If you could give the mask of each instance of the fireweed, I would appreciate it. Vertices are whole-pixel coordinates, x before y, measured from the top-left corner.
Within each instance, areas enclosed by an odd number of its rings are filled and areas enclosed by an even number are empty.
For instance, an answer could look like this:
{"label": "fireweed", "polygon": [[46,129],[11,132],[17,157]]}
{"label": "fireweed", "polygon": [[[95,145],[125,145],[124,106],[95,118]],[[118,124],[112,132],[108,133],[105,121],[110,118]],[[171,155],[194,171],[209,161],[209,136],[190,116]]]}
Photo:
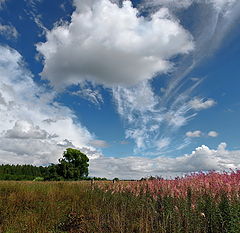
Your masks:
{"label": "fireweed", "polygon": [[203,173],[205,172],[197,173],[193,173],[184,177],[177,177],[171,180],[161,178],[157,179],[149,180],[138,181],[120,182],[110,184],[108,183],[100,183],[96,186],[106,192],[108,191],[112,193],[123,192],[128,192],[133,194],[137,196],[142,195],[150,195],[156,200],[159,198],[165,197],[167,196],[177,198],[187,198],[190,196],[193,203],[200,197],[204,195],[208,195],[216,201],[220,201],[222,195],[225,194],[229,200],[235,199],[239,197],[240,191],[240,170],[229,172],[220,173],[216,172]]}

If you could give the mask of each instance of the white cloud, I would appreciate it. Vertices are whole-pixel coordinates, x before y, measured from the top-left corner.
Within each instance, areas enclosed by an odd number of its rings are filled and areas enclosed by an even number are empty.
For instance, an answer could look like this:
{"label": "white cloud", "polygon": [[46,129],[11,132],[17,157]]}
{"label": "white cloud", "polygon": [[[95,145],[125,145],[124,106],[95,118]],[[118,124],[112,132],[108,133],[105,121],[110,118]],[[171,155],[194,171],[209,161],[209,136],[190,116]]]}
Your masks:
{"label": "white cloud", "polygon": [[20,54],[15,50],[0,46],[0,113],[1,117],[0,126],[0,163],[19,163],[46,164],[52,162],[56,162],[58,158],[62,155],[63,150],[71,144],[77,148],[87,148],[93,154],[94,148],[90,145],[90,141],[94,140],[94,138],[85,127],[80,124],[72,111],[67,107],[61,105],[55,101],[55,93],[47,90],[34,83],[31,73],[24,68],[24,63]]}
{"label": "white cloud", "polygon": [[230,169],[240,168],[240,151],[238,150],[232,151],[226,150],[226,143],[222,143],[218,146],[217,150],[211,149],[207,146],[203,145],[195,149],[191,154],[187,154],[179,157],[174,158],[164,157],[158,157],[153,159],[141,157],[110,158],[104,157],[99,157],[98,159],[90,161],[90,175],[95,176],[104,176],[108,178],[112,178],[116,177],[128,179],[136,178],[137,179],[151,175],[155,176],[155,175],[167,177],[181,175],[188,172],[209,171],[211,170],[222,171]]}
{"label": "white cloud", "polygon": [[157,103],[157,100],[148,82],[144,82],[134,87],[127,88],[119,87],[113,89],[113,97],[115,101],[117,108],[118,112],[125,121],[128,128],[126,131],[126,137],[134,140],[136,144],[137,149],[144,149],[152,145],[148,145],[154,143],[151,139],[153,133],[159,130],[159,123],[163,120],[162,117],[159,117],[157,112],[155,112],[154,108]]}
{"label": "white cloud", "polygon": [[[126,137],[134,140],[136,144],[135,153],[144,153],[152,149],[157,149],[159,152],[159,147],[157,147],[157,143],[164,138],[170,138],[171,144],[169,144],[163,148],[165,152],[172,143],[175,143],[174,148],[179,148],[185,142],[182,142],[183,138],[179,139],[176,135],[176,131],[182,126],[187,124],[192,118],[196,116],[196,113],[192,113],[192,108],[189,104],[189,93],[192,89],[188,89],[180,95],[175,97],[173,101],[168,101],[163,96],[155,94],[150,82],[143,82],[135,86],[126,88],[122,87],[114,88],[113,93],[118,112],[124,121],[124,125],[126,128]],[[176,145],[177,141],[181,145]]]}
{"label": "white cloud", "polygon": [[206,0],[207,3],[212,3],[216,10],[221,11],[221,10],[225,10],[225,14],[230,12],[228,12],[229,7],[231,7],[238,1],[236,0]]}
{"label": "white cloud", "polygon": [[[6,37],[8,39],[16,39],[18,37],[18,33],[16,29],[16,28],[11,25],[6,25],[0,24],[0,35],[2,35]],[[0,9],[1,7],[1,1],[0,3]]]}
{"label": "white cloud", "polygon": [[105,148],[109,146],[107,142],[103,140],[92,140],[91,142],[90,140],[90,145],[91,145],[98,148]]}
{"label": "white cloud", "polygon": [[48,137],[52,137],[47,133],[47,131],[40,129],[40,127],[39,126],[35,126],[31,123],[27,121],[23,121],[16,121],[14,126],[13,128],[8,130],[5,132],[4,133],[4,137],[8,138],[19,139],[47,139]]}
{"label": "white cloud", "polygon": [[80,97],[89,101],[94,104],[99,106],[104,103],[103,97],[102,96],[99,90],[97,90],[96,86],[94,90],[94,87],[86,86],[87,85],[82,85],[78,91],[72,92],[69,94],[80,96]]}
{"label": "white cloud", "polygon": [[207,109],[213,107],[215,104],[216,106],[216,101],[212,100],[214,99],[203,100],[205,99],[195,98],[193,100],[189,101],[189,104],[191,108],[198,111],[201,110]]}
{"label": "white cloud", "polygon": [[198,130],[196,131],[190,131],[186,133],[187,138],[188,137],[193,137],[191,138],[197,137],[201,137],[202,136],[202,132]]}
{"label": "white cloud", "polygon": [[126,88],[118,87],[113,89],[113,93],[115,100],[116,98],[118,110],[121,115],[125,115],[126,112],[128,112],[129,117],[128,119],[130,122],[136,119],[131,118],[130,113],[134,114],[133,112],[137,111],[142,112],[147,112],[152,110],[157,102],[157,100],[151,87],[149,83],[147,82],[142,82],[142,83],[136,86],[130,88]]}
{"label": "white cloud", "polygon": [[159,150],[160,149],[166,148],[170,143],[171,142],[170,138],[163,138],[159,140],[156,142],[156,145]]}
{"label": "white cloud", "polygon": [[[124,124],[127,128],[126,133],[126,137],[134,140],[136,144],[135,152],[138,153],[150,149],[162,149],[166,150],[170,143],[163,147],[158,147],[157,145],[159,141],[164,138],[173,139],[173,134],[182,126],[186,124],[189,120],[196,115],[190,113],[191,109],[187,101],[189,97],[187,92],[183,95],[176,97],[174,101],[169,104],[162,99],[162,97],[156,95],[152,89],[149,82],[143,82],[135,86],[126,88],[118,87],[113,89],[113,95],[117,108],[118,112],[125,121]],[[176,149],[179,146],[175,146]]]}
{"label": "white cloud", "polygon": [[[190,131],[186,133],[186,136],[189,137],[193,138],[200,137],[204,135],[201,131],[197,130],[198,131]],[[210,137],[217,137],[218,135],[219,134],[215,131],[211,131],[206,134]]]}
{"label": "white cloud", "polygon": [[208,136],[213,137],[217,137],[219,135],[218,132],[214,131],[210,131],[208,134]]}
{"label": "white cloud", "polygon": [[71,23],[55,26],[52,30],[47,32],[47,42],[37,44],[37,50],[43,55],[44,61],[44,68],[41,76],[51,81],[52,85],[58,88],[69,85],[81,83],[86,80],[91,81],[109,86],[123,85],[124,86],[133,85],[145,80],[149,80],[159,73],[167,72],[172,66],[170,58],[179,54],[185,54],[190,52],[193,48],[193,41],[191,36],[179,23],[175,18],[171,16],[166,8],[162,8],[148,19],[138,15],[138,10],[132,7],[131,1],[124,1],[122,8],[108,0],[94,0],[90,1],[74,1],[76,8],[75,12],[72,14]]}
{"label": "white cloud", "polygon": [[182,1],[176,0],[146,0],[142,3],[142,7],[168,7],[172,9],[177,8],[177,9],[186,8],[190,7],[193,3],[202,4],[211,4],[217,12],[218,11],[226,11],[226,9],[227,9],[237,2],[237,0],[180,0]]}
{"label": "white cloud", "polygon": [[192,4],[193,0],[180,0],[182,1],[176,0],[144,0],[141,6],[143,8],[147,8],[166,7],[175,9],[187,8]]}

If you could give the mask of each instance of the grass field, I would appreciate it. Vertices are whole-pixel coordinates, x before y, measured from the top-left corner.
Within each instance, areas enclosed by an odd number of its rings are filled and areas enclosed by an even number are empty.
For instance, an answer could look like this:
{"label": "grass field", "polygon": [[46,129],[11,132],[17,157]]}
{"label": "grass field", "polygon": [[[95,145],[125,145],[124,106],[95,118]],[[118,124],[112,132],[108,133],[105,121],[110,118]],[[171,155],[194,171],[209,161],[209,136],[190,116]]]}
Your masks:
{"label": "grass field", "polygon": [[0,182],[0,232],[9,233],[18,233],[25,232],[34,233],[57,232],[130,232],[217,232],[230,232],[235,233],[240,232],[240,171],[229,174],[222,174],[212,173],[207,175],[203,174],[194,175],[184,178],[172,180],[164,180],[121,182],[114,183],[108,182],[96,182],[92,185],[89,181],[75,182],[24,182],[4,181]]}

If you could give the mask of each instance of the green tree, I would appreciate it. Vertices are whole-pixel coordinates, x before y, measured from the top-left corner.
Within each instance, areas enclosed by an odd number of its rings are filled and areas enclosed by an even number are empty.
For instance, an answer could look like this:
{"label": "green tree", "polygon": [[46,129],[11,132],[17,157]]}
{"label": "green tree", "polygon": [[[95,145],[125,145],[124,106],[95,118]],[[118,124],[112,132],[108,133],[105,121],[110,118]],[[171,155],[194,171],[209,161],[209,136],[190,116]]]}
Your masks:
{"label": "green tree", "polygon": [[68,148],[63,154],[63,158],[61,159],[59,159],[58,170],[58,174],[64,178],[64,179],[71,180],[71,179],[78,180],[80,179],[88,176],[88,171],[89,163],[88,165],[89,160],[87,156],[79,150],[70,148]]}
{"label": "green tree", "polygon": [[48,166],[47,171],[45,174],[44,178],[46,179],[44,180],[52,180],[57,181],[61,180],[61,178],[58,171],[59,171],[59,165],[52,164]]}

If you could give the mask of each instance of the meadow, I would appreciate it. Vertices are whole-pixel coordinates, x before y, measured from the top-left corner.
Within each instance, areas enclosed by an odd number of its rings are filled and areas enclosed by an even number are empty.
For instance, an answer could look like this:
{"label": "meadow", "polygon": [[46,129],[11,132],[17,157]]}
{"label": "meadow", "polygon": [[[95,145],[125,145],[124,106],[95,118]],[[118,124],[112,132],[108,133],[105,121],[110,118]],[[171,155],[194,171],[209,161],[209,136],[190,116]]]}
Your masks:
{"label": "meadow", "polygon": [[172,180],[159,179],[138,181],[121,181],[114,183],[110,181],[97,181],[92,184],[90,181],[55,182],[5,181],[0,181],[0,232],[9,233],[36,233],[59,232],[86,233],[99,232],[103,233],[112,232],[157,232],[161,233],[184,232],[230,232],[235,233],[240,232],[240,171],[234,171],[230,173],[224,173],[220,174],[215,172],[194,174],[181,178],[176,178]]}

